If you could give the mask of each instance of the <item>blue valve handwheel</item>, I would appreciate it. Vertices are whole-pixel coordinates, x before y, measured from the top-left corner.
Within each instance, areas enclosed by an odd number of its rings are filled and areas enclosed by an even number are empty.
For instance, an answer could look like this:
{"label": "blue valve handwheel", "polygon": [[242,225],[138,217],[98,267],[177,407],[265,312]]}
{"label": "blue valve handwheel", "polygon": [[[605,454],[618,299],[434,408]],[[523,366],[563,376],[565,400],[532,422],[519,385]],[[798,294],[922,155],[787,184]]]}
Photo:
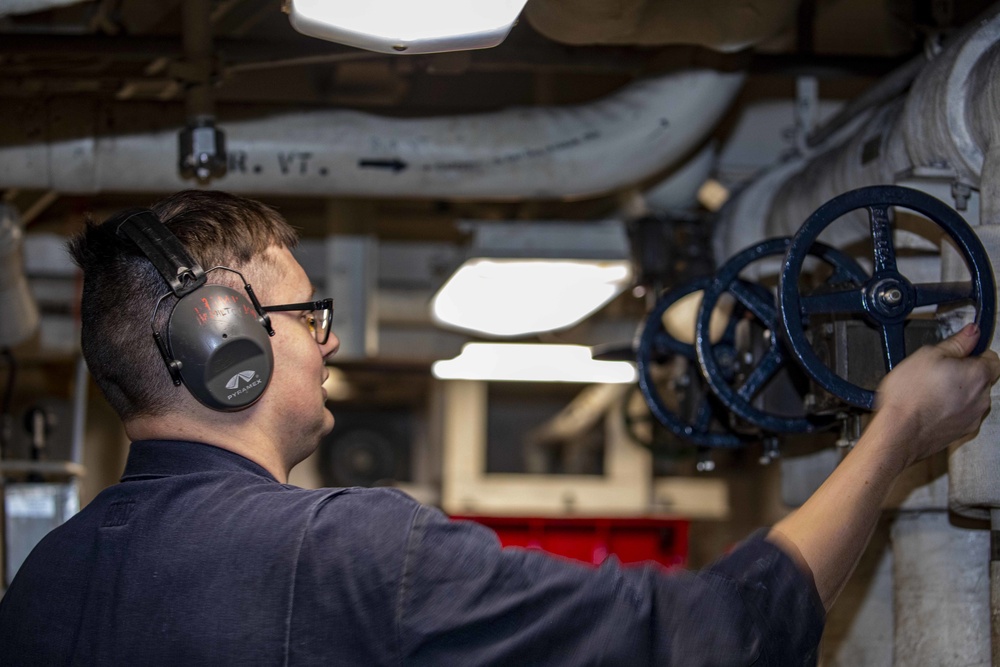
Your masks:
{"label": "blue valve handwheel", "polygon": [[[766,411],[753,405],[753,400],[789,362],[788,352],[780,336],[776,300],[770,289],[740,278],[740,274],[751,264],[765,258],[785,255],[792,240],[787,237],[766,240],[742,251],[723,264],[705,291],[697,322],[695,347],[699,363],[712,390],[727,407],[742,418],[771,433],[806,433],[830,426],[832,422],[828,418],[788,416]],[[738,386],[720,370],[716,357],[711,352],[712,346],[709,335],[712,312],[724,293],[728,293],[752,315],[762,327],[771,332],[767,351],[753,361],[753,369]],[[868,276],[852,257],[822,243],[814,243],[807,254],[817,258],[832,268],[825,284],[858,283]]]}
{"label": "blue valve handwheel", "polygon": [[[678,460],[694,456],[698,449],[662,425],[660,421],[653,416],[647,401],[638,384],[634,384],[625,394],[620,402],[620,406],[626,434],[632,442],[647,449],[657,458],[672,460]],[[637,393],[643,409],[641,415],[632,412],[633,400]]]}
{"label": "blue valve handwheel", "polygon": [[[738,448],[746,445],[750,440],[724,426],[727,415],[708,389],[703,387],[702,396],[691,419],[683,418],[668,407],[654,381],[653,368],[678,355],[688,359],[696,369],[696,358],[694,346],[679,340],[668,333],[663,326],[662,317],[667,310],[685,296],[704,289],[709,284],[709,278],[689,282],[662,295],[648,315],[638,334],[636,348],[636,358],[640,389],[653,416],[673,434],[698,445],[717,448]],[[731,348],[736,317],[732,319],[720,344]],[[701,376],[695,371],[696,381],[703,383]]]}
{"label": "blue valve handwheel", "polygon": [[[807,319],[814,314],[842,314],[846,316],[860,316],[879,332],[886,373],[905,358],[904,325],[907,318],[916,307],[966,302],[974,305],[981,336],[972,354],[981,354],[990,344],[994,332],[996,309],[996,284],[989,257],[974,231],[957,212],[941,201],[920,191],[899,186],[885,185],[856,189],[835,197],[817,209],[805,222],[788,247],[779,283],[779,309],[783,332],[792,351],[806,372],[823,388],[852,406],[871,410],[874,404],[875,392],[851,383],[826,366],[813,349],[806,335]],[[855,288],[847,288],[809,295],[799,294],[798,280],[808,249],[826,228],[845,214],[861,208],[867,208],[873,245],[873,273]],[[896,206],[916,211],[931,220],[952,239],[966,264],[971,278],[968,282],[915,284],[900,273],[897,264],[891,208]]]}

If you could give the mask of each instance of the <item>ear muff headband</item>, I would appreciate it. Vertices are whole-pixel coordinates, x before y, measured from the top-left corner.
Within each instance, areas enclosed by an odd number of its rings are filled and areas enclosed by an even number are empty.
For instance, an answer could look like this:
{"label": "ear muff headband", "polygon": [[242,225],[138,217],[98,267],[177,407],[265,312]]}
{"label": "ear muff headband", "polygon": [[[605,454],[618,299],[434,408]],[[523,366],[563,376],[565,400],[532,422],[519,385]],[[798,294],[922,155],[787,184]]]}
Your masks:
{"label": "ear muff headband", "polygon": [[[176,237],[163,225],[152,211],[140,211],[128,217],[116,230],[119,236],[131,239],[156,268],[172,290],[158,299],[151,316],[153,337],[175,385],[183,384],[197,400],[213,410],[234,411],[248,407],[258,400],[268,385],[273,371],[273,352],[269,338],[274,332],[251,287],[240,272],[224,267],[215,267],[206,272],[190,255]],[[207,274],[216,270],[227,270],[239,275],[244,284],[246,294],[222,285],[207,283]],[[179,298],[170,311],[166,342],[155,326],[156,313],[163,300],[171,296]]]}

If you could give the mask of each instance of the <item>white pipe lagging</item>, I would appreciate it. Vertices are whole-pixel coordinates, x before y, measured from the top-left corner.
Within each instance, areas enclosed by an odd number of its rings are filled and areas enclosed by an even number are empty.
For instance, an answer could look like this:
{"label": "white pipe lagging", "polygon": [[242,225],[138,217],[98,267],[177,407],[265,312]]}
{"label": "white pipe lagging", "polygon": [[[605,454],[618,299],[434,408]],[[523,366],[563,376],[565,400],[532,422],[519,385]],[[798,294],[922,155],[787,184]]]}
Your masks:
{"label": "white pipe lagging", "polygon": [[[743,84],[743,74],[701,70],[673,74],[637,81],[596,102],[564,107],[514,108],[491,113],[403,120],[344,110],[290,113],[261,119],[217,123],[225,131],[229,165],[228,174],[211,185],[234,192],[267,195],[364,196],[504,200],[589,197],[637,185],[671,166],[702,143],[731,104]],[[44,143],[0,146],[0,187],[42,188],[66,193],[127,192],[169,192],[194,185],[177,174],[177,128],[148,134],[89,136]]]}
{"label": "white pipe lagging", "polygon": [[[910,152],[918,159],[947,164],[957,173],[957,180],[963,180],[979,190],[979,226],[976,231],[994,266],[1000,266],[1000,123],[996,113],[1000,92],[1000,16],[995,11],[990,18],[979,23],[970,35],[925,77],[918,78],[915,91],[921,104],[908,104],[906,136],[914,139]],[[979,613],[990,629],[990,645],[984,648],[991,656],[991,664],[1000,667],[1000,572],[995,538],[1000,530],[1000,454],[996,445],[1000,435],[1000,388],[994,387],[991,393],[992,408],[975,437],[960,446],[952,446],[949,458],[949,507],[953,512],[970,517],[990,520],[992,537],[986,574],[991,585]],[[960,278],[961,270],[954,261],[943,262],[943,280]],[[994,336],[991,348],[1000,352],[1000,337]],[[914,140],[921,135],[934,139],[922,144]]]}
{"label": "white pipe lagging", "polygon": [[524,15],[533,28],[550,39],[571,44],[623,44],[636,45],[695,44],[725,52],[735,52],[776,36],[794,22],[801,0],[702,0],[698,2],[665,2],[661,0],[532,0],[525,8]]}
{"label": "white pipe lagging", "polygon": [[0,0],[0,16],[19,15],[43,11],[80,3],[86,0]]}
{"label": "white pipe lagging", "polygon": [[[996,6],[981,20],[974,23],[917,76],[908,94],[865,113],[852,131],[830,140],[812,155],[786,162],[756,181],[728,205],[715,240],[718,257],[725,259],[750,243],[768,237],[794,234],[812,211],[833,196],[860,186],[894,183],[920,175],[979,190],[978,233],[995,266],[1000,266],[1000,123],[1000,12]],[[980,585],[936,587],[942,576],[958,569],[987,576],[981,553],[970,563],[960,540],[951,535],[938,545],[934,561],[921,552],[914,559],[900,541],[894,577],[897,613],[895,627],[896,664],[931,664],[946,665],[989,664],[991,646],[1000,647],[1000,567],[991,562],[992,596]],[[993,519],[993,530],[1000,530],[1000,450],[996,446],[1000,433],[1000,388],[993,391],[993,408],[974,439],[950,451],[948,501],[916,520],[922,525],[940,521],[947,525],[947,509],[969,516]],[[854,221],[839,221],[829,242],[844,246],[867,234],[867,217],[861,212]],[[978,622],[960,624],[967,632],[945,631],[956,609]],[[955,262],[942,260],[942,280],[963,279]],[[923,606],[912,605],[912,596],[935,601]],[[1000,648],[993,651],[992,665],[1000,667]],[[1000,349],[1000,339],[994,338],[993,349]],[[992,636],[986,641],[987,626]]]}
{"label": "white pipe lagging", "polygon": [[31,337],[38,327],[40,318],[38,308],[30,290],[24,268],[23,247],[23,232],[20,220],[15,209],[7,205],[0,205],[0,311],[3,315],[0,319],[0,348],[16,346]]}
{"label": "white pipe lagging", "polygon": [[[771,189],[764,193],[756,183],[735,199],[724,213],[716,243],[720,257],[727,257],[761,238],[794,234],[806,218],[821,204],[842,192],[864,186],[896,182],[917,168],[931,168],[973,188],[992,187],[983,177],[985,156],[997,131],[996,102],[1000,97],[996,90],[1000,79],[995,75],[1000,31],[999,7],[993,8],[984,18],[967,28],[917,76],[909,93],[862,114],[856,121],[811,152],[776,168],[788,172],[785,178],[768,180]],[[746,198],[764,197],[774,203],[751,217],[744,214]],[[840,229],[845,243],[854,240],[848,236],[864,234],[866,226],[863,214],[859,214],[857,227]]]}

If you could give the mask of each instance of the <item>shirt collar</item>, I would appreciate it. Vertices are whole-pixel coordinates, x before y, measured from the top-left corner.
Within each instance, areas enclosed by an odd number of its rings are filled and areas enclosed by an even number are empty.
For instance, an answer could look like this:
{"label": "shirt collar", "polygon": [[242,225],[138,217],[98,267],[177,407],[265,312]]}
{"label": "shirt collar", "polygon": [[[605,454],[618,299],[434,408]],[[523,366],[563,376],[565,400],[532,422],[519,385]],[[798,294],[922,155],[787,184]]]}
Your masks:
{"label": "shirt collar", "polygon": [[131,444],[124,472],[121,481],[215,471],[247,472],[275,481],[274,477],[261,466],[237,454],[215,446],[197,442],[157,440],[139,440]]}

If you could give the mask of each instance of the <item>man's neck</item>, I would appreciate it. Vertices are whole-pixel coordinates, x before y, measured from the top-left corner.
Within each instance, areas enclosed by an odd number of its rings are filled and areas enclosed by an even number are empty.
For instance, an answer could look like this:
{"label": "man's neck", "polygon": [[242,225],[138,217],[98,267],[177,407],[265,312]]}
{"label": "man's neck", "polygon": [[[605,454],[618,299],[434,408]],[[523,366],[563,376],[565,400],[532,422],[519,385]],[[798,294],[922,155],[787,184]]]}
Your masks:
{"label": "man's neck", "polygon": [[125,422],[125,430],[130,440],[182,440],[209,444],[239,455],[261,466],[282,483],[287,483],[289,472],[292,466],[283,460],[276,439],[254,427],[251,420],[236,418],[230,413],[214,413],[210,423],[192,417],[173,414],[158,416],[144,416]]}

